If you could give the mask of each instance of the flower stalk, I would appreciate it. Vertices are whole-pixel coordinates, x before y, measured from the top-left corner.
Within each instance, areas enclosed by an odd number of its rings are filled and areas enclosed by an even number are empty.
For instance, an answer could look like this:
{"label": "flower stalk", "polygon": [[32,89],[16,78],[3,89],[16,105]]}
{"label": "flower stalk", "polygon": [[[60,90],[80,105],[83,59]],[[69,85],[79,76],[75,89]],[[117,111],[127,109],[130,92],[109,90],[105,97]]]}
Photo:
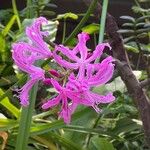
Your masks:
{"label": "flower stalk", "polygon": [[[98,43],[102,43],[104,39],[105,24],[106,22],[107,10],[108,4],[108,0],[104,0],[103,3],[102,12],[100,22],[99,38],[99,39]],[[97,58],[95,62],[97,62],[95,63],[99,62],[99,59],[101,58]]]}
{"label": "flower stalk", "polygon": [[102,12],[100,21],[100,25],[99,36],[99,42],[97,43],[102,43],[104,38],[105,25],[106,21],[107,10],[108,4],[108,0],[104,0],[103,3]]}
{"label": "flower stalk", "polygon": [[22,109],[20,119],[18,134],[16,144],[15,150],[26,150],[29,148],[27,148],[30,131],[30,128],[32,120],[32,116],[35,104],[36,97],[37,93],[37,90],[38,84],[35,84],[32,89],[30,93],[30,103],[28,107],[22,107]]}

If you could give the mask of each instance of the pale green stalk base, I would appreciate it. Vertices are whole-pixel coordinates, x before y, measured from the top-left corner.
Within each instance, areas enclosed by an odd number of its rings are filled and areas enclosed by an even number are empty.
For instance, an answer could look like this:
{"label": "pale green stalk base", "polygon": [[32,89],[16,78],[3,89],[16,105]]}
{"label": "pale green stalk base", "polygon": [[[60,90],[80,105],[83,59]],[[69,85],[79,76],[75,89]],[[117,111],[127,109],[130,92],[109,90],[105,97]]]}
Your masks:
{"label": "pale green stalk base", "polygon": [[[102,12],[100,22],[99,38],[99,39],[98,43],[102,43],[104,38],[105,25],[106,21],[107,11],[108,4],[108,0],[104,0],[103,3]],[[97,58],[99,59],[96,59],[95,63],[96,61],[96,63],[100,61],[98,60],[101,58]]]}
{"label": "pale green stalk base", "polygon": [[20,118],[20,120],[18,134],[16,144],[15,150],[27,150],[28,140],[30,132],[30,128],[32,120],[32,114],[34,109],[36,97],[37,92],[38,84],[35,84],[32,89],[30,93],[30,103],[28,107],[23,107],[22,110]]}

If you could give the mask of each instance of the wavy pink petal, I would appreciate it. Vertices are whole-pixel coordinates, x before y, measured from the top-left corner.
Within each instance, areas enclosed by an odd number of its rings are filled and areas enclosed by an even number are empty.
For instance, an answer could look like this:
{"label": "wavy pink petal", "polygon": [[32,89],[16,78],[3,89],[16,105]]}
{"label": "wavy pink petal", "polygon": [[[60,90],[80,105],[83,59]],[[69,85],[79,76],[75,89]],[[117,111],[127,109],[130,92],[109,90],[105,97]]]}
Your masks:
{"label": "wavy pink petal", "polygon": [[81,56],[81,59],[84,60],[88,57],[87,56],[88,50],[86,46],[86,42],[89,38],[89,35],[87,33],[81,32],[83,33],[78,34],[78,45],[77,43],[79,51],[79,52]]}
{"label": "wavy pink petal", "polygon": [[20,97],[19,95],[20,99],[20,102],[22,106],[28,106],[29,104],[29,92],[35,83],[39,82],[38,81],[43,79],[44,78],[44,74],[40,74],[42,75],[34,76],[34,78],[32,78],[28,81],[27,82],[20,90]]}
{"label": "wavy pink petal", "polygon": [[96,104],[105,103],[112,103],[115,99],[115,98],[112,93],[108,93],[107,95],[100,95],[96,93],[90,92],[90,96],[94,99],[95,99]]}
{"label": "wavy pink petal", "polygon": [[54,48],[56,49],[54,50],[59,51],[70,59],[74,61],[78,61],[79,59],[73,52],[73,51],[69,49],[69,48],[62,45],[59,45]]}
{"label": "wavy pink petal", "polygon": [[59,104],[61,100],[61,96],[59,94],[58,96],[52,99],[47,101],[47,102],[42,105],[42,109],[47,109],[55,106]]}
{"label": "wavy pink petal", "polygon": [[47,33],[41,32],[41,28],[40,28],[42,24],[42,23],[46,23],[49,21],[45,20],[47,19],[43,17],[39,17],[39,18],[35,20],[33,24],[29,27],[26,28],[26,35],[29,37],[33,44],[33,46],[39,49],[42,54],[43,52],[43,56],[44,54],[46,58],[51,57],[52,55],[52,54],[49,49],[48,46],[43,39],[43,35],[47,35]]}
{"label": "wavy pink petal", "polygon": [[56,62],[60,65],[66,68],[71,69],[78,69],[78,64],[76,63],[71,63],[63,59],[62,58],[62,57],[57,55],[55,50],[53,53],[53,56]]}
{"label": "wavy pink petal", "polygon": [[98,58],[100,58],[103,52],[105,47],[109,47],[107,48],[111,49],[110,45],[107,43],[101,43],[103,44],[98,44],[96,47],[96,48],[93,52],[92,56],[87,59],[86,62],[89,63],[96,60]]}
{"label": "wavy pink petal", "polygon": [[94,86],[105,84],[107,82],[112,78],[114,70],[114,64],[110,63],[113,61],[112,57],[107,57],[106,59],[102,61],[102,62],[99,66],[99,71],[94,75],[90,78],[89,79],[88,81],[89,85]]}

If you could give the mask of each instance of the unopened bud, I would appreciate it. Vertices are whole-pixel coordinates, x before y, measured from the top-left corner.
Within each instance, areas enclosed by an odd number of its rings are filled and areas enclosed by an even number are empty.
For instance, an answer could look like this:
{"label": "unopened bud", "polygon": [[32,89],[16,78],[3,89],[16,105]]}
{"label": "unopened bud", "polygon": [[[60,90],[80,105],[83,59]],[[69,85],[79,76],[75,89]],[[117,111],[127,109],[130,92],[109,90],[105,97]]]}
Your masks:
{"label": "unopened bud", "polygon": [[49,70],[49,73],[54,76],[58,78],[61,76],[56,70]]}
{"label": "unopened bud", "polygon": [[42,82],[46,85],[51,85],[51,79],[49,78],[47,78]]}

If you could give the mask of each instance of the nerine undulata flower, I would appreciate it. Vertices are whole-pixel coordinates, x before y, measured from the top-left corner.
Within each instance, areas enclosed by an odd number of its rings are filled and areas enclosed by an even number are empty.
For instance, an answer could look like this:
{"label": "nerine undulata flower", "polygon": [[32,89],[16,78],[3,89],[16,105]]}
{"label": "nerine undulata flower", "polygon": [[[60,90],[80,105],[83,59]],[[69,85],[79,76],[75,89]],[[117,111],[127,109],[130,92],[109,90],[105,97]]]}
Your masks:
{"label": "nerine undulata flower", "polygon": [[26,106],[29,104],[29,92],[35,83],[36,83],[40,80],[44,80],[45,78],[45,71],[39,67],[35,66],[35,62],[40,59],[44,59],[52,56],[52,54],[48,47],[48,45],[44,42],[43,37],[43,36],[47,36],[47,34],[46,32],[42,32],[40,28],[42,23],[47,23],[47,20],[43,17],[39,17],[41,18],[36,19],[34,23],[29,27],[26,29],[26,33],[29,38],[30,38],[31,42],[31,43],[20,42],[13,44],[12,49],[12,58],[13,58],[16,65],[23,71],[29,74],[30,79],[29,80],[20,90],[20,101],[21,105]]}
{"label": "nerine undulata flower", "polygon": [[[72,51],[68,48],[61,45],[56,46],[55,50],[53,54],[55,61],[60,65],[68,69],[78,70],[78,71],[77,75],[71,74],[68,79],[68,81],[65,86],[61,86],[54,78],[52,84],[57,91],[58,92],[58,96],[46,102],[42,107],[44,109],[50,108],[56,105],[61,104],[62,104],[61,110],[59,114],[60,117],[63,118],[66,123],[70,123],[71,115],[79,104],[92,107],[97,111],[95,112],[100,112],[98,105],[102,103],[109,103],[114,102],[115,98],[111,92],[110,92],[105,95],[100,95],[91,91],[91,87],[93,87],[99,85],[103,85],[108,82],[111,78],[113,74],[114,69],[113,58],[110,56],[105,59],[100,63],[92,64],[95,59],[100,57],[106,45],[109,49],[110,47],[108,43],[106,43],[97,45],[96,49],[94,50],[92,55],[88,58],[88,50],[86,46],[86,42],[89,38],[87,34],[86,33],[82,33],[78,35],[79,42]],[[69,61],[67,61],[57,54],[57,50],[69,58]]]}
{"label": "nerine undulata flower", "polygon": [[29,104],[29,92],[35,83],[39,81],[44,79],[44,75],[45,71],[40,68],[35,66],[34,63],[36,59],[37,61],[38,56],[36,54],[26,50],[26,47],[20,43],[16,43],[18,44],[13,44],[12,49],[13,49],[12,54],[12,56],[14,60],[16,65],[23,71],[29,74],[30,79],[28,81],[20,90],[20,101],[21,105],[26,106]]}
{"label": "nerine undulata flower", "polygon": [[[75,101],[77,101],[81,100],[76,97],[76,96],[78,93],[73,92],[73,91],[66,87],[61,86],[55,79],[51,79],[51,82],[53,86],[56,90],[58,94],[59,95],[54,98],[49,100],[44,104],[42,106],[43,109],[47,109],[51,107],[53,107],[61,103],[62,107],[61,106],[61,111],[59,112],[59,116],[64,119],[64,120],[66,123],[70,123],[71,115],[72,114],[74,110],[72,106],[73,106],[74,102],[73,100],[78,99]],[[72,104],[70,106],[69,101],[72,100]]]}
{"label": "nerine undulata flower", "polygon": [[[68,69],[79,69],[78,75],[80,79],[81,78],[84,76],[86,70],[90,64],[94,64],[93,63],[94,60],[95,62],[96,58],[99,58],[103,52],[104,48],[106,47],[110,48],[109,44],[108,43],[98,44],[90,57],[88,54],[88,48],[86,46],[86,42],[89,38],[89,35],[87,33],[81,32],[83,33],[78,34],[78,43],[71,51],[69,48],[62,45],[60,45],[56,46],[55,50],[53,54],[53,56],[57,63],[64,67]],[[57,55],[57,52],[59,51],[63,54],[68,57],[69,61],[64,60],[60,55]]]}
{"label": "nerine undulata flower", "polygon": [[[47,36],[47,32],[41,32],[41,23],[47,23],[47,20],[43,17],[39,17],[41,18],[36,19],[32,25],[26,29],[26,33],[30,40],[30,43],[20,42],[13,44],[12,49],[12,56],[16,64],[20,69],[28,74],[30,78],[24,86],[20,90],[20,97],[21,105],[26,106],[29,104],[29,92],[35,83],[42,80],[44,84],[51,86],[55,88],[57,92],[57,96],[49,100],[42,105],[42,108],[45,109],[51,108],[57,105],[61,105],[61,109],[59,113],[59,117],[63,118],[65,123],[70,123],[72,113],[73,113],[78,105],[90,106],[94,108],[96,112],[100,112],[98,105],[102,103],[109,103],[114,102],[115,98],[111,92],[110,92],[105,95],[100,95],[91,91],[92,87],[106,84],[111,78],[113,74],[114,69],[113,58],[110,56],[105,59],[100,63],[94,63],[95,60],[101,56],[105,47],[111,48],[108,43],[103,43],[97,45],[95,50],[89,54],[88,49],[86,46],[86,43],[89,38],[88,34],[83,32],[78,35],[78,43],[72,50],[62,45],[56,45],[53,53],[50,51],[48,46],[43,39],[44,36]],[[35,65],[36,61],[42,59],[48,58],[53,57],[55,61],[60,65],[66,69],[70,69],[72,73],[69,75],[68,80],[65,76],[65,82],[59,82],[59,78],[63,79],[62,75],[58,72],[52,68],[49,72],[52,77],[53,78],[45,77],[45,71],[41,68]],[[63,54],[67,59],[67,60],[63,58]]]}

